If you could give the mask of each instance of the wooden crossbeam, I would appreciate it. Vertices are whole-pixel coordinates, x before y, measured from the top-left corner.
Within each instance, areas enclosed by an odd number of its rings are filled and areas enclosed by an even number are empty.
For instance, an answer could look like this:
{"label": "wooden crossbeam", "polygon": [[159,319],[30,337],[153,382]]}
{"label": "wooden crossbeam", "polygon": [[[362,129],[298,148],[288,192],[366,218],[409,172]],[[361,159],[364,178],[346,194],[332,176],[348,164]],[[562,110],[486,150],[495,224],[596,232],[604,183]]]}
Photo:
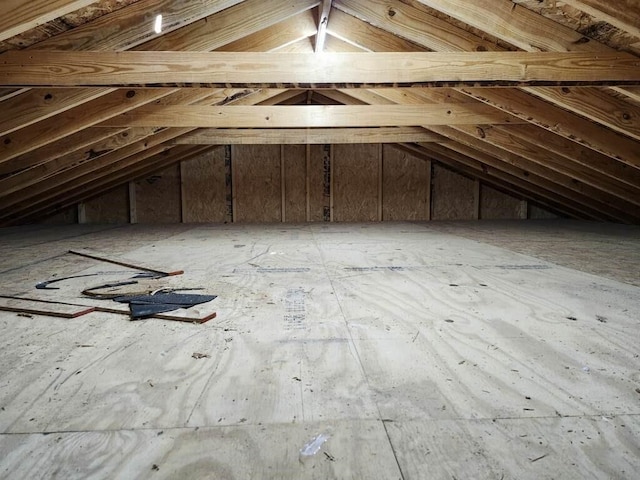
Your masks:
{"label": "wooden crossbeam", "polygon": [[502,86],[579,85],[586,86],[619,85],[640,85],[640,58],[621,52],[610,53],[572,52],[553,53],[545,52],[408,52],[312,54],[298,53],[128,51],[124,52],[87,52],[14,51],[3,54],[0,63],[0,86],[15,87],[54,86],[92,86],[199,87],[304,88],[436,86]]}
{"label": "wooden crossbeam", "polygon": [[405,105],[321,105],[287,106],[172,106],[148,105],[111,118],[100,124],[107,127],[124,126],[191,127],[210,128],[287,128],[310,127],[381,127],[491,123],[495,124],[514,123],[524,123],[524,121],[483,104],[471,104]]}
{"label": "wooden crossbeam", "polygon": [[382,127],[380,128],[334,128],[292,129],[200,129],[189,134],[184,135],[172,142],[176,144],[209,145],[252,144],[342,144],[365,143],[439,142],[446,140],[443,136],[431,133],[420,127]]}

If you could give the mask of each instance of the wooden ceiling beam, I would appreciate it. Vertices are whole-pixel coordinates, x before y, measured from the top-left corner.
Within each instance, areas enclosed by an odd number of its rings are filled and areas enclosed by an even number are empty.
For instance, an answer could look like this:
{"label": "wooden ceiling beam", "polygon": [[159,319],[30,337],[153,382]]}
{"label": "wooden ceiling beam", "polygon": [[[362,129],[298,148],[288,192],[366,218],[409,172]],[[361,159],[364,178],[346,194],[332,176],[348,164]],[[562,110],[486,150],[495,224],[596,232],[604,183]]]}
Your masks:
{"label": "wooden ceiling beam", "polygon": [[445,137],[427,132],[423,127],[381,127],[379,128],[357,128],[269,129],[199,129],[174,141],[175,144],[210,145],[245,144],[338,144],[371,143],[433,142],[445,141]]}
{"label": "wooden ceiling beam", "polygon": [[27,1],[21,0],[3,0],[0,4],[0,41],[2,41],[25,32],[33,28],[55,19],[63,16],[97,2],[99,0],[31,0]]}
{"label": "wooden ceiling beam", "polygon": [[[522,101],[522,93],[515,89],[501,89],[492,91],[490,104],[514,114],[554,133],[610,156],[631,163],[636,162],[637,143],[603,129],[581,117],[586,117],[607,127],[627,135],[627,130],[640,129],[640,107],[629,102],[614,110],[602,103],[602,93],[593,89],[581,89],[580,101],[572,100],[571,89],[567,95],[567,88],[536,87],[527,89],[527,93],[534,93],[558,104],[562,109],[547,101]],[[418,8],[394,0],[334,0],[335,7],[359,18],[380,29],[359,38],[362,48],[379,43],[385,32],[405,36],[415,43],[441,51],[502,51],[500,47],[441,19],[435,17]],[[492,20],[498,21],[494,12],[483,13],[473,7],[474,2],[465,2],[464,8],[456,1],[445,1],[446,13],[450,14],[459,7],[463,10],[472,9],[476,16],[488,15]],[[528,11],[523,22],[534,22],[539,17],[553,33],[558,24]],[[465,86],[464,93],[484,102],[483,92],[487,89],[472,89]],[[510,21],[509,11],[500,3],[502,23]],[[474,25],[482,24],[488,32],[493,27],[489,20],[476,20]],[[636,90],[640,91],[638,87],[616,88],[620,92],[631,95]],[[512,96],[520,100],[513,109],[510,104]],[[469,13],[462,13],[461,18],[471,21]],[[565,36],[576,33],[562,27]],[[582,37],[573,35],[566,40],[577,41]],[[331,29],[340,29],[340,22],[334,22]],[[522,8],[506,2],[520,13]],[[349,36],[349,29],[342,29],[341,34]],[[603,46],[594,51],[612,50]],[[553,122],[552,118],[562,118],[563,122]],[[434,1],[432,7],[437,9],[440,2]],[[493,4],[486,1],[486,8],[490,10]],[[545,35],[537,30],[535,35]],[[526,110],[519,109],[526,104]],[[576,115],[565,110],[574,111]]]}
{"label": "wooden ceiling beam", "polygon": [[510,116],[480,103],[468,104],[453,104],[421,105],[367,105],[357,106],[333,105],[283,106],[231,106],[211,107],[189,106],[164,106],[152,105],[139,108],[109,119],[100,124],[107,127],[122,126],[156,126],[216,128],[287,128],[310,127],[377,127],[466,124],[487,123],[497,124],[504,123],[522,123],[522,120]]}
{"label": "wooden ceiling beam", "polygon": [[[579,32],[527,9],[508,0],[476,0],[462,4],[457,0],[417,0],[422,4],[438,10],[454,18],[493,35],[525,51],[574,52],[613,53],[615,49],[584,36]],[[638,7],[626,9],[617,2],[607,2],[608,9],[618,11],[620,16],[625,9],[634,18],[638,18]],[[605,1],[592,0],[604,10]]]}
{"label": "wooden ceiling beam", "polygon": [[[216,21],[200,21],[147,42],[136,48],[147,50],[171,49],[200,50],[209,50],[226,47],[230,42],[237,41],[237,45],[231,44],[227,51],[236,49],[249,50],[253,32],[258,33],[265,29],[278,24],[283,18],[287,21],[292,20],[296,26],[285,24],[277,34],[280,39],[274,44],[253,45],[262,51],[282,46],[283,42],[290,42],[298,40],[302,34],[308,36],[315,33],[315,26],[309,10],[319,3],[314,0],[307,0],[293,4],[284,0],[274,0],[265,15],[261,16],[258,12],[265,12],[261,0],[251,0],[223,11],[214,16]],[[4,115],[0,121],[0,135],[5,135],[47,118],[63,112],[113,91],[112,89],[43,89],[35,88],[2,103]],[[260,36],[261,41],[265,40],[264,36]]]}
{"label": "wooden ceiling beam", "polygon": [[445,86],[606,85],[640,85],[640,59],[627,53],[593,53],[571,52],[567,53],[529,52],[407,52],[310,54],[238,52],[80,52],[12,51],[3,54],[0,64],[0,85],[11,87],[61,86],[74,87],[108,86],[183,87],[288,88],[325,88],[337,85],[353,87]]}

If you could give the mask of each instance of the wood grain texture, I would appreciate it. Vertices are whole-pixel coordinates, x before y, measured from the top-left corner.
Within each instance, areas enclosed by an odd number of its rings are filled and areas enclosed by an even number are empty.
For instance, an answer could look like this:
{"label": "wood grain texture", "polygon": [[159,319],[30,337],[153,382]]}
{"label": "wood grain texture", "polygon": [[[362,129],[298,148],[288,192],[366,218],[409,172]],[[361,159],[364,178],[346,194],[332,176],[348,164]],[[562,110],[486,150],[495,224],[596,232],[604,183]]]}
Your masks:
{"label": "wood grain texture", "polygon": [[332,160],[331,145],[311,145],[309,148],[310,152],[309,167],[308,175],[309,179],[309,221],[316,222],[329,221],[330,216],[331,198],[331,178],[334,173]]}
{"label": "wood grain texture", "polygon": [[334,189],[334,220],[338,222],[359,221],[377,221],[377,216],[379,171],[378,170],[378,145],[372,144],[364,144],[360,145],[334,145],[333,168],[332,172]]}
{"label": "wood grain texture", "polygon": [[480,194],[480,219],[523,219],[523,214],[526,219],[526,207],[523,212],[521,200],[482,184]]}
{"label": "wood grain texture", "polygon": [[284,163],[285,211],[286,212],[285,221],[291,223],[302,222],[306,221],[306,176],[307,172],[306,167],[306,145],[287,145],[283,147],[283,153],[282,160]]}
{"label": "wood grain texture", "polygon": [[175,165],[136,182],[136,201],[137,221],[140,223],[177,223],[181,222],[180,179],[179,165]]}
{"label": "wood grain texture", "polygon": [[0,40],[1,41],[20,34],[37,26],[59,17],[97,2],[97,0],[57,0],[52,2],[43,0],[35,0],[25,4],[19,0],[6,0],[0,9]]}
{"label": "wood grain texture", "polygon": [[[425,470],[437,477],[520,478],[586,477],[629,478],[640,466],[638,430],[637,287],[617,280],[638,272],[623,259],[638,257],[638,227],[555,222],[494,222],[484,229],[481,222],[452,222],[373,224],[130,226],[111,230],[83,225],[63,229],[32,226],[9,229],[0,240],[0,257],[13,268],[0,277],[1,289],[29,290],[44,272],[78,273],[87,267],[52,255],[80,244],[154,265],[184,266],[186,275],[170,278],[170,286],[201,286],[218,295],[218,318],[201,325],[153,320],[132,322],[101,312],[73,320],[24,318],[1,312],[0,367],[2,374],[0,421],[0,471],[11,478],[159,477],[282,478],[423,478]],[[304,460],[298,456],[303,445],[321,432],[330,436],[318,454]],[[50,296],[74,295],[77,285],[71,282]],[[613,279],[583,272],[601,266]]]}
{"label": "wood grain texture", "polygon": [[467,124],[488,123],[492,124],[511,123],[516,124],[524,122],[511,115],[497,111],[492,107],[478,103],[470,104],[456,104],[431,105],[426,110],[423,105],[358,105],[256,106],[161,106],[155,105],[144,108],[138,108],[105,120],[99,125],[110,127],[124,126],[135,127],[239,128],[287,128],[310,127],[382,127]]}
{"label": "wood grain texture", "polygon": [[[114,87],[135,86],[198,87],[202,86],[267,87],[276,88],[301,86],[310,88],[337,85],[394,87],[399,86],[440,86],[509,85],[513,86],[612,85],[637,85],[640,81],[640,63],[635,56],[623,53],[550,52],[425,52],[333,53],[319,58],[313,54],[296,53],[212,52],[65,52],[11,51],[4,54],[0,69],[0,85],[7,87],[65,86],[70,87],[110,86]],[[251,63],[251,70],[241,67]]]}
{"label": "wood grain texture", "polygon": [[181,171],[183,209],[182,218],[185,223],[199,222],[208,222],[221,223],[225,221],[227,213],[226,198],[225,148],[213,149],[198,157],[183,163]]}
{"label": "wood grain texture", "polygon": [[432,220],[468,220],[474,218],[474,192],[472,180],[447,169],[436,165],[433,169],[432,192]]}
{"label": "wood grain texture", "polygon": [[350,143],[391,143],[414,142],[427,142],[443,140],[440,136],[432,134],[420,127],[380,127],[374,128],[340,129],[342,128],[285,129],[200,129],[176,139],[175,144],[225,145],[230,144],[327,144]]}
{"label": "wood grain texture", "polygon": [[127,185],[123,185],[98,197],[91,199],[84,203],[86,223],[102,223],[111,224],[109,223],[121,224],[129,222],[129,204],[128,189]]}
{"label": "wood grain texture", "polygon": [[281,218],[281,189],[280,166],[280,147],[271,145],[258,145],[254,146],[234,145],[232,149],[232,166],[235,180],[233,187],[236,200],[234,211],[234,222],[279,222]]}
{"label": "wood grain texture", "polygon": [[104,121],[112,116],[163,97],[171,91],[117,90],[111,93],[91,101],[85,105],[75,107],[57,116],[37,122],[35,129],[25,128],[1,137],[0,162],[10,159],[29,152]]}
{"label": "wood grain texture", "polygon": [[383,145],[383,170],[382,174],[383,188],[383,217],[384,221],[413,220],[428,220],[428,201],[430,186],[430,163],[426,160],[413,156],[390,145]]}

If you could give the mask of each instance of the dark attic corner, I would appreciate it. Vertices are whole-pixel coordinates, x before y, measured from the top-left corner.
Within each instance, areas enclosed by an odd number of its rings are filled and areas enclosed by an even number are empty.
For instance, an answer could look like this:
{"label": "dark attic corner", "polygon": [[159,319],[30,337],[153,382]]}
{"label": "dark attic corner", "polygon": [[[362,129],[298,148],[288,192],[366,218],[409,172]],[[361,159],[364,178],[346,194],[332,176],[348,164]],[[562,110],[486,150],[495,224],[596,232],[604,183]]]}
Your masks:
{"label": "dark attic corner", "polygon": [[632,478],[640,468],[640,329],[640,3],[632,0],[259,0],[3,0],[0,11],[0,478],[347,478],[448,479]]}

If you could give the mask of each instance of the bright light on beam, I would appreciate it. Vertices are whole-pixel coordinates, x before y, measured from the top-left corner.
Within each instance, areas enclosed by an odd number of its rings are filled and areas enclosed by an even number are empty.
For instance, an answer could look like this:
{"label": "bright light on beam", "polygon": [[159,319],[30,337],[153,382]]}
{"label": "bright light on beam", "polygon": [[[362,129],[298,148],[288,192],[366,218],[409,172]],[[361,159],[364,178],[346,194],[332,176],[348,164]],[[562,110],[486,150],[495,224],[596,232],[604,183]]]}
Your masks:
{"label": "bright light on beam", "polygon": [[157,15],[155,20],[154,29],[154,30],[156,34],[160,34],[162,31],[162,15]]}

